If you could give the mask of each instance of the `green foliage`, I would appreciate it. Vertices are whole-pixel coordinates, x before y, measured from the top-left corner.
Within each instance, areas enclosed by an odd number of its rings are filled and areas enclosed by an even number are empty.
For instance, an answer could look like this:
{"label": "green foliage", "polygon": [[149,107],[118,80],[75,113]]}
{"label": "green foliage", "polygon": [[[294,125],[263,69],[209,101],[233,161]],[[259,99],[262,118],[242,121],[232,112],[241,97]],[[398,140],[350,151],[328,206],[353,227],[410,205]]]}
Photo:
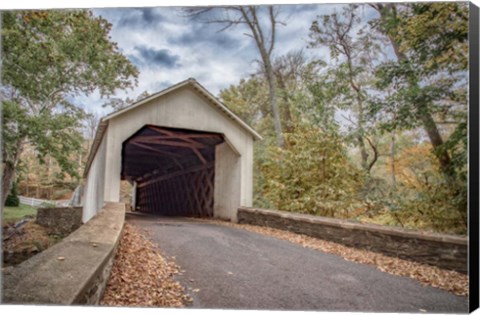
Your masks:
{"label": "green foliage", "polygon": [[425,73],[429,73],[446,70],[451,73],[457,71],[467,70],[468,64],[468,4],[460,2],[454,3],[438,3],[413,3],[399,14],[399,26],[390,27],[393,32],[394,27],[399,31],[393,35],[398,39],[401,44],[400,49],[409,55],[410,60],[416,63],[424,65],[422,69]]}
{"label": "green foliage", "polygon": [[[85,10],[52,10],[48,11],[5,11],[2,15],[3,23],[1,33],[2,46],[3,116],[2,136],[4,145],[2,149],[3,160],[9,172],[15,172],[24,146],[26,142],[35,147],[39,161],[43,162],[47,155],[55,159],[63,172],[73,177],[78,177],[76,163],[71,156],[81,149],[81,122],[85,117],[84,111],[72,104],[72,98],[78,95],[87,95],[97,91],[103,96],[109,96],[119,89],[131,88],[136,82],[138,71],[119,50],[116,44],[110,41],[109,33],[111,26],[105,19],[93,16],[92,12]],[[11,183],[3,182],[4,187],[9,187]]]}
{"label": "green foliage", "polygon": [[[460,234],[465,234],[467,226],[467,135],[465,74],[458,57],[450,62],[442,57],[441,49],[450,45],[440,39],[432,31],[420,34],[435,46],[436,52],[430,51],[424,46],[420,49],[413,43],[415,34],[412,21],[422,21],[417,15],[432,11],[426,6],[426,11],[419,10],[422,5],[391,5],[389,15],[372,22],[369,27],[351,27],[364,25],[357,15],[356,6],[349,6],[338,15],[321,17],[311,28],[311,46],[329,47],[334,61],[328,64],[323,61],[302,60],[299,68],[316,70],[299,77],[287,65],[293,61],[286,56],[279,57],[274,65],[281,68],[274,69],[279,87],[278,97],[280,106],[288,105],[290,116],[282,115],[282,125],[292,127],[285,135],[286,144],[284,150],[275,146],[273,126],[261,123],[269,114],[263,82],[249,78],[221,93],[228,106],[261,131],[266,140],[256,144],[254,170],[254,206],[270,208],[412,228]],[[371,148],[375,148],[378,160],[376,166],[368,173],[358,167],[359,135]],[[397,38],[402,31],[406,36],[401,39],[400,58],[396,61],[373,58],[377,52],[388,48],[385,35]],[[443,173],[439,157],[446,151],[455,169],[456,176],[447,180]],[[426,139],[430,127],[437,128],[444,140],[443,145],[434,147]],[[429,26],[441,27],[440,21],[428,21]],[[449,6],[433,9],[445,13]],[[455,23],[455,27],[461,29],[461,23]],[[337,120],[340,112],[343,119]],[[438,33],[449,32],[442,29]]]}
{"label": "green foliage", "polygon": [[114,93],[116,88],[126,88],[132,86],[131,77],[135,78],[139,72],[120,52],[116,44],[110,41],[108,34],[112,25],[106,20],[100,17],[94,17],[90,11],[84,10],[53,10],[51,11],[7,11],[3,13],[2,37],[3,59],[3,77],[4,83],[12,86],[35,107],[42,108],[46,106],[45,102],[56,103],[65,99],[66,94],[91,93],[98,89],[101,95],[107,96]]}
{"label": "green foliage", "polygon": [[441,141],[432,142],[434,151],[438,158],[445,161],[447,156],[452,156],[453,163],[444,162],[445,169],[455,169],[456,173],[461,172],[465,177],[466,147],[466,123],[467,101],[466,79],[468,40],[468,6],[464,3],[420,3],[394,6],[385,6],[380,10],[381,18],[371,23],[390,38],[397,51],[397,60],[383,63],[376,70],[377,82],[376,87],[381,91],[389,90],[393,92],[377,98],[369,103],[369,116],[378,120],[380,129],[385,131],[413,129],[422,126],[429,134],[438,129],[436,121],[446,121],[456,123],[456,131],[446,135],[447,139],[442,145]]}
{"label": "green foliage", "polygon": [[260,166],[264,179],[261,188],[260,195],[269,201],[271,207],[283,210],[337,217],[348,217],[359,203],[358,194],[363,178],[363,173],[352,165],[347,156],[343,141],[337,135],[324,133],[320,129],[307,126],[296,126],[295,132],[285,134],[286,142],[285,150],[277,147],[268,147],[265,161]]}
{"label": "green foliage", "polygon": [[[361,19],[357,14],[357,5],[344,6],[340,13],[335,12],[329,15],[319,16],[317,20],[313,21],[310,30],[310,48],[325,47],[329,49],[333,60],[327,69],[324,79],[319,82],[324,87],[313,90],[324,100],[319,102],[321,112],[330,115],[324,101],[335,103],[338,108],[348,111],[350,117],[344,117],[350,123],[347,127],[348,135],[345,139],[358,148],[362,168],[369,174],[378,159],[374,128],[365,117],[365,104],[371,98],[372,68],[378,63],[380,44],[376,37],[371,36],[371,30],[365,25],[361,27]],[[327,127],[332,125],[323,122]]]}
{"label": "green foliage", "polygon": [[221,100],[228,105],[229,109],[235,112],[239,117],[250,125],[258,125],[262,124],[261,119],[266,115],[269,110],[266,82],[258,77],[254,76],[247,80],[242,79],[237,86],[232,85],[227,89],[222,90],[220,93]]}
{"label": "green foliage", "polygon": [[453,183],[446,182],[439,171],[439,164],[431,150],[431,145],[416,145],[404,149],[397,158],[396,171],[398,183],[395,187],[384,185],[381,193],[374,193],[370,192],[366,195],[372,206],[369,211],[361,215],[360,220],[398,226],[459,234],[465,234],[467,230],[466,204],[467,182],[460,180]]}
{"label": "green foliage", "polygon": [[367,219],[366,222],[373,222],[377,223],[378,219],[383,220],[382,224],[395,225],[415,229],[419,229],[456,234],[466,234],[467,230],[467,218],[466,213],[461,208],[465,206],[463,203],[465,199],[459,196],[457,190],[450,185],[443,182],[439,182],[417,187],[409,187],[403,184],[398,186],[396,190],[391,190],[381,198],[373,199],[375,211],[369,216],[375,219]]}
{"label": "green foliage", "polygon": [[24,122],[26,121],[27,117],[26,109],[22,108],[19,103],[11,100],[2,100],[2,111],[3,117],[2,134],[3,144],[2,151],[4,164],[16,160],[16,153],[18,149],[18,144],[22,139],[23,135],[28,132],[28,128]]}
{"label": "green foliage", "polygon": [[20,203],[20,201],[17,195],[12,193],[10,193],[7,197],[5,202],[5,206],[8,207],[18,207]]}
{"label": "green foliage", "polygon": [[20,201],[17,194],[17,186],[15,182],[12,186],[11,192],[10,193],[7,197],[5,202],[5,206],[8,207],[18,207],[20,203]]}
{"label": "green foliage", "polygon": [[220,98],[227,106],[231,110],[235,113],[248,124],[252,126],[266,138],[267,144],[275,135],[272,118],[271,117],[270,106],[268,98],[268,90],[266,81],[260,77],[256,76],[253,76],[248,79],[241,79],[238,85],[232,85],[228,88],[220,91]]}

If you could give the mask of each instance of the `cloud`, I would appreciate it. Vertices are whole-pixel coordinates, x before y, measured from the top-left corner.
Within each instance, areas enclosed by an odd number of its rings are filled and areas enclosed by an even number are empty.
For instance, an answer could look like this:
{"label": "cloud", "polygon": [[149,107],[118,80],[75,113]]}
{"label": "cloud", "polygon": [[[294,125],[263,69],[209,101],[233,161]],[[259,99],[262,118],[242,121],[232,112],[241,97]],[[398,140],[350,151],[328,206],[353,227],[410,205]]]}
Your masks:
{"label": "cloud", "polygon": [[210,27],[201,27],[191,28],[190,30],[186,31],[180,36],[170,37],[167,40],[169,44],[182,46],[185,45],[213,45],[218,48],[227,49],[234,49],[238,44],[238,39],[234,38],[225,32],[218,33]]}
{"label": "cloud", "polygon": [[[127,97],[134,98],[145,90],[155,93],[171,85],[192,77],[196,79],[210,91],[215,94],[232,84],[237,84],[241,78],[245,78],[256,72],[258,64],[253,61],[261,59],[253,39],[244,35],[250,31],[244,24],[219,32],[223,25],[205,23],[187,18],[178,7],[147,7],[145,8],[116,8],[94,9],[94,15],[103,15],[112,25],[111,36],[121,50],[139,69],[138,86],[133,90],[119,91],[115,97]],[[277,38],[273,55],[279,56],[294,50],[304,49],[306,54],[315,59],[320,58],[325,59],[329,58],[328,48],[306,49],[310,25],[317,15],[328,14],[335,8],[339,9],[342,5],[280,5],[280,18],[287,25],[279,25],[276,32]],[[268,24],[268,15],[264,16],[265,11],[263,9],[261,20]],[[92,96],[92,104],[96,104]]]}
{"label": "cloud", "polygon": [[139,46],[135,46],[134,50],[138,53],[139,57],[133,55],[129,55],[129,58],[138,66],[153,66],[165,68],[170,69],[180,67],[181,65],[179,62],[180,56],[172,54],[170,50],[166,49],[158,49],[141,45]]}
{"label": "cloud", "polygon": [[160,23],[164,20],[162,14],[154,8],[135,8],[131,9],[127,9],[123,11],[123,13],[117,23],[117,27],[151,27],[156,25]]}

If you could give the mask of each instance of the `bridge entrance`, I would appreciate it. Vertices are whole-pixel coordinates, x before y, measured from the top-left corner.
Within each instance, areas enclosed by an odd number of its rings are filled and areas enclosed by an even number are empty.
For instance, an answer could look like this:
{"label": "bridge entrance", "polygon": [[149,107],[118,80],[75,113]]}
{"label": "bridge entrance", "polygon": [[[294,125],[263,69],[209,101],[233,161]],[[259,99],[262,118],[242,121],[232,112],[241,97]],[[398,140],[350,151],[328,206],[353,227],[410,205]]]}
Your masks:
{"label": "bridge entrance", "polygon": [[122,198],[122,179],[130,182],[135,188],[135,208],[140,211],[168,215],[197,216],[210,216],[233,221],[237,221],[237,211],[239,206],[252,206],[253,152],[254,141],[262,139],[260,135],[232,112],[221,102],[194,79],[188,79],[140,100],[125,108],[120,109],[102,118],[98,126],[87,161],[84,173],[85,188],[81,200],[83,207],[82,220],[84,224],[101,210],[105,202],[119,202]]}
{"label": "bridge entrance", "polygon": [[161,215],[178,216],[212,217],[214,212],[215,164],[216,146],[224,142],[223,134],[183,129],[162,127],[153,125],[146,125],[123,142],[122,149],[121,179],[129,181],[134,187],[133,207],[137,211]]}

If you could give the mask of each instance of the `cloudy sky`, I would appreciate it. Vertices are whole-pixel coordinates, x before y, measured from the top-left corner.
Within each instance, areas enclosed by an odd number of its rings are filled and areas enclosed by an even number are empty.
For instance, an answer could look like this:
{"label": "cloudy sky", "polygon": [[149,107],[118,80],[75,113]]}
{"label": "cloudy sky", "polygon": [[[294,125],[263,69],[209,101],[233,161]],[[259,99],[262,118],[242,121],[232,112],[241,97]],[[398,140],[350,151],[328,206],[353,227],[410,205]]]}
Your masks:
{"label": "cloudy sky", "polygon": [[[106,18],[112,25],[111,35],[113,41],[117,42],[121,51],[136,65],[140,72],[138,86],[132,91],[127,91],[129,98],[134,98],[144,91],[154,93],[183,80],[193,77],[215,95],[221,90],[256,72],[257,66],[255,60],[260,58],[253,39],[244,35],[248,30],[242,26],[231,28],[219,33],[221,25],[204,23],[187,18],[180,7],[141,7],[139,8],[115,8],[93,9],[94,14]],[[342,8],[339,4],[299,4],[295,5],[281,5],[279,19],[286,24],[278,26],[274,55],[278,56],[295,50],[304,49],[307,54],[313,57],[327,59],[329,54],[328,49],[307,49],[309,27],[317,15],[329,14]],[[107,114],[112,109],[100,107],[106,101],[101,99],[96,94],[87,98],[78,97],[75,102],[90,112],[96,112],[102,115]],[[119,92],[118,97],[125,97],[127,94]],[[372,14],[367,9],[363,14]]]}

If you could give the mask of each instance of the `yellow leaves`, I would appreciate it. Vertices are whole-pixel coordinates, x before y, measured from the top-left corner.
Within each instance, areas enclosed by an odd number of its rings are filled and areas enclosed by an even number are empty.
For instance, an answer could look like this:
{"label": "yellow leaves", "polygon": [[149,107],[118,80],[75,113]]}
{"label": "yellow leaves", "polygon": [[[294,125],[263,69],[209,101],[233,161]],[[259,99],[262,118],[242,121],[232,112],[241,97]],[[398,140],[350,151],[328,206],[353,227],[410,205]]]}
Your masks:
{"label": "yellow leaves", "polygon": [[[395,171],[397,178],[402,181],[410,187],[419,188],[425,183],[425,175],[432,172],[437,173],[439,168],[437,160],[432,153],[432,148],[430,144],[425,143],[420,145],[410,147],[403,150],[396,159],[395,164]],[[386,167],[390,168],[390,163],[386,163]]]}
{"label": "yellow leaves", "polygon": [[266,156],[259,166],[263,178],[260,189],[262,196],[271,203],[272,207],[285,210],[326,215],[335,215],[335,208],[344,209],[355,201],[361,181],[361,172],[349,161],[341,140],[336,136],[325,132],[318,128],[299,124],[295,126],[292,132],[285,134],[286,147],[282,149],[272,145],[266,149]]}

